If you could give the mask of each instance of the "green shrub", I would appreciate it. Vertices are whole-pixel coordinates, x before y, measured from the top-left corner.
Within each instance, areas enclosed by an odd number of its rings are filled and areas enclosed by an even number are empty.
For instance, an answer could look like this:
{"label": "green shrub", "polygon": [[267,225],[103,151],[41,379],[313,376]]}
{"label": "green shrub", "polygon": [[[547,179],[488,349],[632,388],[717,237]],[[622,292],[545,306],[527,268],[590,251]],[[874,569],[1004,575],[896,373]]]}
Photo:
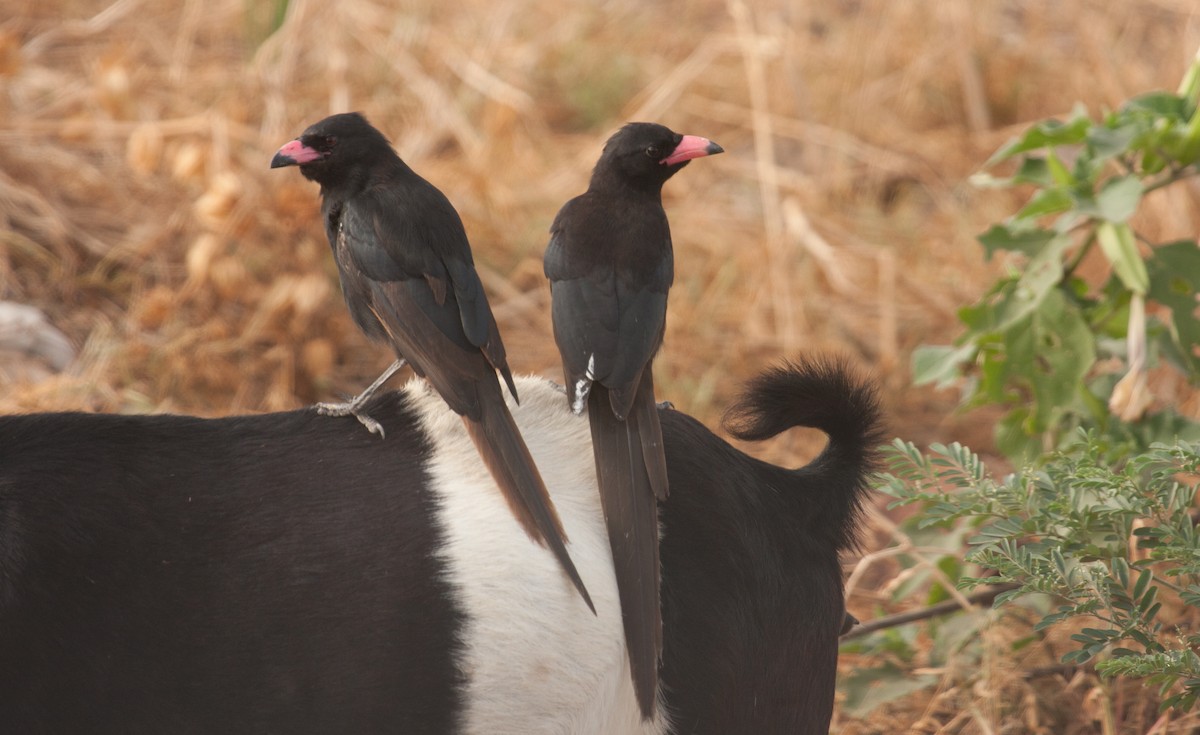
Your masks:
{"label": "green shrub", "polygon": [[[1042,121],[995,153],[986,166],[1016,164],[1011,176],[979,175],[975,182],[992,187],[1031,187],[1033,192],[1023,209],[978,237],[988,258],[1001,251],[1017,254],[1024,267],[1011,269],[976,302],[958,312],[965,331],[953,345],[921,347],[914,355],[915,382],[961,387],[964,407],[999,406],[1006,410],[996,430],[996,446],[1021,470],[997,479],[974,452],[957,444],[932,446],[927,453],[898,439],[886,451],[889,471],[878,476],[876,486],[897,499],[892,505],[920,505],[901,529],[928,547],[934,534],[954,540],[956,548],[924,565],[940,571],[923,577],[930,602],[946,595],[943,579],[966,591],[990,583],[1012,587],[994,598],[998,610],[1018,600],[1035,616],[1026,643],[1056,628],[1072,632],[1063,664],[1094,665],[1102,676],[1143,679],[1161,687],[1161,707],[1191,710],[1200,692],[1200,635],[1184,624],[1200,613],[1200,541],[1194,509],[1200,466],[1200,426],[1165,406],[1152,412],[1148,370],[1165,361],[1194,385],[1200,378],[1200,321],[1196,316],[1200,279],[1200,247],[1194,239],[1167,243],[1148,242],[1132,225],[1146,195],[1200,174],[1200,53],[1176,93],[1158,92],[1140,96],[1095,120],[1078,108],[1066,121]],[[906,688],[886,685],[872,699],[867,686],[912,677],[912,637],[884,630],[844,648],[872,655],[884,663],[842,683],[858,713]],[[986,624],[986,616],[971,615],[963,625],[929,624],[935,648],[928,659],[945,658],[944,638],[953,633],[960,655],[978,656],[978,642],[969,633]],[[1103,283],[1089,284],[1077,272],[1084,259],[1097,250],[1108,262],[1111,274]]]}

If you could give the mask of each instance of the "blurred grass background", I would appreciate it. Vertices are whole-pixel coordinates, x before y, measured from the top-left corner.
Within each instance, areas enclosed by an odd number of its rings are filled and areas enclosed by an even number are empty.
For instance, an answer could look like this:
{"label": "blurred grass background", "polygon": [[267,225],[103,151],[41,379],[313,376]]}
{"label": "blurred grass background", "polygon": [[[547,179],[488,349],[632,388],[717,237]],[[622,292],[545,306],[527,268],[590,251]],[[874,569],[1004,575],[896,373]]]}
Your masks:
{"label": "blurred grass background", "polygon": [[[319,219],[317,188],[293,172],[266,168],[276,148],[331,111],[361,110],[392,139],[403,158],[453,200],[464,220],[515,370],[560,378],[540,263],[549,224],[561,203],[583,190],[604,140],[627,120],[651,120],[718,141],[728,153],[688,167],[663,192],[677,253],[666,344],[656,364],[660,395],[713,426],[741,382],[775,360],[802,350],[844,353],[881,378],[892,432],[918,442],[958,440],[985,451],[992,436],[987,414],[957,415],[955,395],[910,387],[907,357],[915,346],[956,337],[955,309],[976,299],[1008,261],[985,263],[974,236],[1021,205],[1017,194],[973,189],[966,180],[999,145],[1038,118],[1067,113],[1077,99],[1096,114],[1140,92],[1174,86],[1200,42],[1200,7],[1192,0],[813,0],[695,0],[687,3],[486,1],[146,0],[7,0],[0,36],[0,299],[35,306],[78,347],[78,357],[64,373],[21,354],[0,359],[0,410],[172,411],[209,415],[288,409],[358,391],[392,359],[359,335],[345,311]],[[943,689],[864,722],[842,721],[837,732],[1056,732],[996,715],[946,729],[938,707],[961,708]],[[1152,194],[1139,230],[1158,242],[1199,231],[1195,183]],[[818,436],[785,437],[753,452],[772,461],[798,463],[820,446]],[[865,616],[887,604],[886,596],[865,592],[852,606]],[[977,694],[986,715],[1002,692]]]}

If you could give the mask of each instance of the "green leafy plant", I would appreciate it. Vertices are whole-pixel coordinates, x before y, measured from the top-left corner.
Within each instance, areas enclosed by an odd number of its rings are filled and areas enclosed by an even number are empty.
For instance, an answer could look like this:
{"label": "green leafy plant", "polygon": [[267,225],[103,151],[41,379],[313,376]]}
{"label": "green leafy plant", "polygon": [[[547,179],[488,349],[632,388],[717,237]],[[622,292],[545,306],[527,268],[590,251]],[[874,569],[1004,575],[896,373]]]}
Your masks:
{"label": "green leafy plant", "polygon": [[[998,610],[1019,599],[1033,629],[1014,648],[1047,638],[1052,629],[1070,634],[1064,665],[1093,665],[1102,676],[1141,679],[1159,686],[1162,708],[1192,709],[1200,694],[1200,539],[1194,507],[1200,473],[1200,426],[1166,406],[1150,412],[1149,369],[1167,362],[1194,384],[1200,381],[1200,320],[1195,316],[1200,285],[1200,247],[1195,240],[1152,243],[1134,227],[1147,195],[1200,174],[1200,52],[1176,92],[1144,94],[1095,120],[1078,108],[1065,120],[1042,121],[1002,148],[986,165],[1016,164],[1009,176],[977,176],[983,186],[1032,188],[1022,209],[978,237],[988,258],[1005,253],[1011,268],[975,303],[958,311],[965,331],[953,345],[925,346],[914,353],[914,381],[962,388],[965,408],[992,405],[1006,409],[996,431],[996,445],[1022,470],[997,479],[976,453],[958,444],[934,445],[926,452],[898,439],[886,451],[889,468],[875,483],[899,505],[919,505],[921,510],[899,526],[907,544],[937,549],[928,537],[966,538],[967,551],[914,561],[895,548],[914,597],[911,580],[921,580],[927,603],[987,584]],[[862,675],[843,682],[848,704],[858,712],[907,690],[930,682],[914,678],[910,660],[936,665],[948,655],[978,659],[977,636],[995,617],[961,614],[962,626],[930,621],[926,629],[938,654],[918,655],[912,634],[898,635],[884,628],[844,647],[865,656]],[[1085,281],[1080,266],[1094,254],[1109,266],[1103,282]],[[961,647],[944,646],[945,631],[953,629]]]}
{"label": "green leafy plant", "polygon": [[1146,678],[1163,686],[1164,706],[1191,708],[1200,692],[1200,660],[1192,650],[1200,645],[1200,635],[1163,620],[1163,608],[1194,618],[1200,598],[1200,536],[1190,511],[1199,485],[1179,478],[1200,476],[1200,444],[1157,445],[1119,465],[1106,460],[1108,446],[1091,432],[1068,452],[1058,452],[1040,467],[995,479],[975,454],[959,445],[933,445],[927,454],[899,439],[887,449],[888,473],[881,476],[878,488],[897,498],[896,505],[922,504],[918,528],[964,521],[974,528],[964,561],[993,574],[959,579],[961,587],[969,589],[982,584],[1013,584],[1015,588],[996,597],[996,606],[1037,593],[1062,601],[1033,627],[1038,632],[1072,619],[1084,619],[1088,624],[1070,637],[1078,646],[1063,657],[1064,663],[1083,664],[1105,655],[1096,668],[1102,675]]}
{"label": "green leafy plant", "polygon": [[[1158,92],[1140,96],[1095,121],[1078,107],[1066,121],[1046,120],[1002,148],[986,163],[988,167],[1015,160],[1015,173],[1003,178],[981,173],[975,182],[990,187],[1034,187],[1024,208],[978,237],[989,259],[1002,251],[1019,254],[1025,264],[1004,276],[976,303],[958,312],[965,331],[954,345],[921,347],[914,353],[914,381],[944,386],[962,382],[965,406],[1000,405],[1009,409],[997,428],[997,446],[1009,456],[1029,460],[1058,445],[1076,427],[1097,428],[1122,438],[1121,448],[1127,452],[1180,434],[1200,439],[1199,428],[1166,408],[1147,418],[1142,417],[1150,401],[1145,370],[1159,354],[1189,376],[1199,375],[1200,320],[1195,317],[1195,296],[1200,285],[1200,251],[1195,240],[1150,244],[1130,224],[1146,194],[1200,174],[1200,63],[1193,63],[1177,93]],[[1111,278],[1094,287],[1078,275],[1079,266],[1097,247],[1111,266]],[[1113,374],[1097,374],[1097,362],[1111,357],[1125,360],[1128,373],[1118,382]],[[1158,305],[1165,316],[1146,316],[1146,300]],[[1127,427],[1113,419],[1141,422]]]}

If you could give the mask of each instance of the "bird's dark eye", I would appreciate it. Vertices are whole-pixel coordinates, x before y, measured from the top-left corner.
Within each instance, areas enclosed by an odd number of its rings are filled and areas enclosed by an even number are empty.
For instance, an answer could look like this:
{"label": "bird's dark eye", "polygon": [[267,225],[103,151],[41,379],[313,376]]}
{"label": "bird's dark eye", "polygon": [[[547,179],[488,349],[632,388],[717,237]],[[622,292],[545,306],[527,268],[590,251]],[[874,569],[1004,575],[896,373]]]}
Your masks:
{"label": "bird's dark eye", "polygon": [[646,148],[645,152],[647,156],[653,159],[658,160],[662,158],[661,149],[656,145],[652,145]]}
{"label": "bird's dark eye", "polygon": [[331,151],[336,141],[336,138],[329,136],[314,135],[307,137],[304,141],[305,144],[314,149],[319,151],[326,152]]}

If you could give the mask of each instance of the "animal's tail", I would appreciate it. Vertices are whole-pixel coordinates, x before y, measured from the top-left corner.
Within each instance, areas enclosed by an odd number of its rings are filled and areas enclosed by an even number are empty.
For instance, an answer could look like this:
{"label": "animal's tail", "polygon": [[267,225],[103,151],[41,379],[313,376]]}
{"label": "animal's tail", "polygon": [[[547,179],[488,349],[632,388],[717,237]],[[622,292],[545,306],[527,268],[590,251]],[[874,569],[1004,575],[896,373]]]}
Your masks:
{"label": "animal's tail", "polygon": [[877,448],[884,438],[880,404],[874,383],[856,374],[843,359],[832,358],[801,358],[770,369],[750,381],[743,395],[727,412],[723,423],[728,432],[741,440],[763,441],[795,426],[813,427],[825,432],[829,438],[828,446],[810,465],[787,473],[805,478],[807,485],[816,485],[823,490],[818,494],[806,493],[803,502],[812,504],[818,526],[831,533],[838,549],[853,546],[855,522],[867,493],[867,479],[878,463]]}
{"label": "animal's tail", "polygon": [[[621,421],[614,415],[608,389],[597,383],[593,384],[588,399],[588,413],[600,494],[613,560],[632,679],[643,720],[652,717],[655,709],[659,667],[663,643],[660,604],[660,580],[657,495],[666,496],[665,459],[651,381],[643,380],[627,418]],[[658,488],[652,475],[660,475]]]}
{"label": "animal's tail", "polygon": [[498,381],[480,381],[480,420],[476,422],[464,416],[463,421],[482,459],[500,488],[514,515],[531,538],[550,549],[590,609],[595,613],[594,604],[566,548],[567,538],[556,510],[534,461],[504,400]]}

